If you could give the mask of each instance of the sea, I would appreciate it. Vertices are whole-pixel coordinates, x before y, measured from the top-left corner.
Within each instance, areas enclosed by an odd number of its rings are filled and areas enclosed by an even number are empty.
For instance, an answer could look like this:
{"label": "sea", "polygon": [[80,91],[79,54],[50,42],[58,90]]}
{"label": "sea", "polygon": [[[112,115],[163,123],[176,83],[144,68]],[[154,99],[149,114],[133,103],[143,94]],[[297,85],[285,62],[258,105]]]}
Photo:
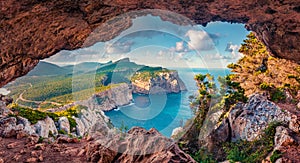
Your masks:
{"label": "sea", "polygon": [[[114,126],[118,128],[126,126],[129,129],[135,126],[142,127],[146,129],[155,128],[162,134],[167,137],[171,136],[173,129],[183,126],[187,120],[193,118],[193,112],[189,105],[189,96],[193,95],[197,95],[197,88],[196,84],[194,80],[194,76],[199,73],[204,74],[209,73],[215,77],[216,80],[218,76],[223,76],[227,75],[231,73],[229,69],[213,68],[209,69],[199,68],[170,68],[177,70],[180,77],[183,81],[187,87],[187,91],[183,91],[180,93],[163,94],[165,93],[158,94],[146,95],[137,94],[133,94],[133,103],[129,104],[130,105],[120,107],[114,110],[109,111],[105,113],[110,119]],[[217,87],[218,85],[216,81]]]}

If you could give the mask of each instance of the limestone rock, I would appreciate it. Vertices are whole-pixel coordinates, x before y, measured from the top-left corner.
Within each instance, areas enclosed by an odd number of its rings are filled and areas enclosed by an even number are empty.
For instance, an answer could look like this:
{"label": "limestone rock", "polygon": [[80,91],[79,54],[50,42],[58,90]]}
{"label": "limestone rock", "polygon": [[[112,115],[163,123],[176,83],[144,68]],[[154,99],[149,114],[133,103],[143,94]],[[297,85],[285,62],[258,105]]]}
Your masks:
{"label": "limestone rock", "polygon": [[0,119],[0,135],[4,137],[15,137],[19,131],[23,130],[24,128],[25,127],[21,124],[17,125],[17,121],[15,117],[8,117],[6,118]]}
{"label": "limestone rock", "polygon": [[17,119],[17,124],[22,124],[24,127],[24,129],[23,129],[25,132],[26,133],[29,135],[35,134],[35,129],[28,120],[29,119],[27,119],[23,117],[18,116]]}
{"label": "limestone rock", "polygon": [[282,109],[274,103],[268,100],[263,96],[258,94],[254,94],[249,98],[249,102],[244,105],[242,109],[238,107],[232,109],[229,114],[229,120],[232,132],[232,140],[244,139],[249,141],[253,140],[272,122],[281,122],[285,124],[290,124],[292,119],[292,114],[289,112]]}
{"label": "limestone rock", "polygon": [[[300,139],[299,135],[288,128],[287,128],[283,126],[278,126],[276,129],[276,131],[274,139],[274,147],[275,145],[273,152],[268,156],[270,156],[276,151],[280,151],[281,155],[281,159],[280,157],[277,161],[276,159],[276,163],[285,162],[299,162],[300,158]],[[267,160],[270,160],[270,157],[268,157]]]}
{"label": "limestone rock", "polygon": [[0,118],[3,118],[7,116],[11,113],[12,113],[6,106],[5,102],[4,102],[0,100]]}
{"label": "limestone rock", "polygon": [[282,126],[278,126],[276,129],[275,137],[274,138],[275,146],[274,150],[280,150],[280,148],[284,147],[282,146],[287,146],[295,144],[296,140],[290,136],[290,131],[286,128]]}
{"label": "limestone rock", "polygon": [[290,129],[295,132],[298,133],[300,133],[300,117],[299,117],[295,115],[291,115],[291,119],[288,125],[289,129]]}
{"label": "limestone rock", "polygon": [[43,120],[39,120],[34,126],[37,134],[42,137],[47,138],[48,138],[50,132],[51,133],[54,135],[54,136],[58,134],[58,132],[55,125],[53,120],[49,117],[47,117],[47,118]]}
{"label": "limestone rock", "polygon": [[59,129],[64,131],[68,134],[70,134],[70,125],[69,121],[67,117],[60,117],[58,121],[58,123]]}
{"label": "limestone rock", "polygon": [[86,106],[91,110],[96,110],[109,111],[114,109],[120,106],[123,106],[131,103],[133,98],[132,96],[132,92],[128,85],[124,83],[122,83],[107,90],[93,95],[92,97],[87,100],[79,101],[75,103],[77,104],[85,106]]}
{"label": "limestone rock", "polygon": [[93,128],[94,131],[99,130],[107,129],[109,128],[108,124],[110,124],[109,119],[107,122],[107,118],[104,114],[102,110],[96,110],[88,108],[89,109],[83,110],[81,116],[77,117],[73,117],[75,120],[77,124],[76,127],[76,134],[79,136],[84,136],[84,134],[89,133],[90,133]]}
{"label": "limestone rock", "polygon": [[133,81],[132,80],[132,85],[133,93],[147,94],[166,93],[178,93],[181,91],[187,90],[184,84],[178,75],[177,71],[171,71],[169,72],[161,72],[157,74],[157,76],[146,80],[144,79],[137,79]]}

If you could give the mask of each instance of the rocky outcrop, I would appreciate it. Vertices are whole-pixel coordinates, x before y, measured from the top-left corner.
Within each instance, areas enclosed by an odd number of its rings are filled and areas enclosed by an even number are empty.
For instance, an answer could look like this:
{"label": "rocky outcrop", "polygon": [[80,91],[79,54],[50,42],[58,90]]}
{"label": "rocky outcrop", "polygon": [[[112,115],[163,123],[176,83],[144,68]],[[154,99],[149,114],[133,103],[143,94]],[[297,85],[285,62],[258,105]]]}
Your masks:
{"label": "rocky outcrop", "polygon": [[[63,49],[74,49],[85,46],[89,46],[98,41],[104,41],[112,39],[131,26],[131,18],[138,16],[149,14],[160,16],[164,20],[179,24],[189,24],[196,23],[205,25],[211,21],[221,21],[245,23],[247,28],[255,32],[260,40],[264,42],[272,53],[277,56],[297,61],[300,60],[299,52],[300,48],[299,43],[299,25],[300,17],[299,2],[290,0],[286,1],[265,1],[257,2],[256,0],[242,1],[225,0],[203,1],[199,0],[184,2],[178,0],[172,1],[156,1],[152,0],[142,1],[109,1],[79,0],[75,2],[67,1],[48,1],[13,0],[2,3],[0,15],[0,36],[1,44],[0,51],[1,55],[0,64],[0,87],[20,76],[24,75],[37,65],[38,60],[51,56]],[[152,10],[142,11],[142,9],[161,9],[159,10]],[[173,14],[165,11],[171,11],[182,15]],[[126,13],[122,18],[116,16]],[[131,14],[128,14],[129,11],[138,11]],[[88,36],[95,30],[92,37]],[[185,16],[191,20],[185,19]]]}
{"label": "rocky outcrop", "polygon": [[47,117],[47,118],[43,120],[39,120],[34,126],[36,130],[36,133],[40,136],[44,138],[48,138],[50,133],[50,137],[51,135],[55,135],[54,136],[58,134],[58,132],[54,122],[50,117]]}
{"label": "rocky outcrop", "polygon": [[63,130],[65,133],[70,134],[70,125],[69,121],[67,117],[60,117],[58,121],[58,126],[59,130]]}
{"label": "rocky outcrop", "polygon": [[[183,82],[178,75],[177,71],[168,71],[166,72],[158,72],[155,76],[148,79],[145,79],[139,78],[132,81],[132,89],[133,93],[146,94],[168,93],[178,93],[181,91],[187,90]],[[135,74],[138,75],[140,74]]]}
{"label": "rocky outcrop", "polygon": [[35,127],[31,125],[32,124],[28,121],[29,120],[23,117],[18,116],[17,118],[17,122],[18,124],[22,124],[24,127],[24,129],[23,129],[26,134],[31,135],[36,134]]}
{"label": "rocky outcrop", "polygon": [[[234,105],[228,113],[228,117],[223,119],[222,122],[218,122],[218,119],[220,116],[213,115],[221,111],[220,110],[210,115],[205,121],[203,126],[201,129],[194,127],[195,123],[191,126],[183,137],[181,141],[186,145],[188,151],[195,152],[201,147],[206,147],[209,151],[213,152],[217,152],[220,145],[225,142],[243,140],[252,141],[258,138],[269,125],[274,122],[277,122],[288,127],[288,131],[289,130],[294,133],[300,133],[300,119],[299,115],[289,111],[270,101],[266,97],[259,94],[255,94],[250,96],[247,103],[238,103]],[[206,122],[208,119],[213,125],[205,125],[210,123]],[[217,117],[217,121],[213,117]],[[191,139],[196,137],[199,139]],[[210,121],[215,121],[217,122],[213,122]]]}
{"label": "rocky outcrop", "polygon": [[[241,139],[252,141],[259,135],[260,135],[265,128],[272,122],[279,122],[291,126],[295,132],[299,132],[299,128],[292,120],[293,118],[297,120],[297,116],[294,115],[288,111],[281,108],[277,105],[269,100],[265,97],[258,94],[254,94],[256,95],[251,96],[248,102],[242,108],[238,107],[234,107],[230,112],[228,117],[232,133],[232,139],[233,141]],[[240,106],[242,105],[237,105]]]}
{"label": "rocky outcrop", "polygon": [[281,157],[276,160],[276,163],[287,162],[298,162],[300,159],[300,154],[299,156],[300,150],[300,136],[291,130],[283,126],[278,126],[276,129],[276,131],[274,141],[274,149],[264,161],[264,163],[270,163],[271,161],[271,157],[275,152],[280,153]]}
{"label": "rocky outcrop", "polygon": [[79,136],[84,136],[84,135],[92,132],[92,129],[97,130],[103,129],[108,130],[111,126],[109,118],[106,116],[102,110],[98,110],[94,108],[90,108],[81,111],[81,115],[78,117],[73,117],[75,120],[77,124],[76,127],[76,134]]}
{"label": "rocky outcrop", "polygon": [[88,144],[85,148],[82,154],[85,154],[88,160],[92,162],[160,162],[164,163],[171,162],[195,162],[191,157],[180,150],[176,143],[169,139],[163,136],[156,130],[152,128],[148,131],[142,128],[136,127],[128,131],[128,133],[121,133],[110,137],[110,134],[101,134],[97,133],[95,139],[96,141]]}
{"label": "rocky outcrop", "polygon": [[97,110],[108,111],[112,110],[120,106],[123,106],[131,103],[133,98],[132,96],[132,92],[128,85],[124,83],[122,83],[115,86],[113,86],[109,89],[93,95],[92,97],[87,100],[76,102],[74,103],[79,104],[85,106],[93,110]]}

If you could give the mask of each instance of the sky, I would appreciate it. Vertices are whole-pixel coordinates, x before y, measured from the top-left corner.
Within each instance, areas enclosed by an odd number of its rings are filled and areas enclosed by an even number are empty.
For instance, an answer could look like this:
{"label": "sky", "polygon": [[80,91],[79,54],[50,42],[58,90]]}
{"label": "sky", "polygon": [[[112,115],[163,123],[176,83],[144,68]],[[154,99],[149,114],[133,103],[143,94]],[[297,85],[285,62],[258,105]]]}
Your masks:
{"label": "sky", "polygon": [[132,61],[149,66],[176,67],[205,68],[224,68],[230,63],[235,62],[243,56],[238,51],[241,43],[249,32],[245,29],[243,24],[233,24],[221,22],[213,22],[204,27],[200,25],[177,25],[170,22],[161,20],[161,18],[156,16],[147,15],[133,19],[133,23],[131,27],[112,40],[105,42],[99,42],[90,47],[69,51],[64,50],[49,58],[45,59],[45,61],[61,65],[77,64],[83,62],[102,62],[115,61],[127,57]]}

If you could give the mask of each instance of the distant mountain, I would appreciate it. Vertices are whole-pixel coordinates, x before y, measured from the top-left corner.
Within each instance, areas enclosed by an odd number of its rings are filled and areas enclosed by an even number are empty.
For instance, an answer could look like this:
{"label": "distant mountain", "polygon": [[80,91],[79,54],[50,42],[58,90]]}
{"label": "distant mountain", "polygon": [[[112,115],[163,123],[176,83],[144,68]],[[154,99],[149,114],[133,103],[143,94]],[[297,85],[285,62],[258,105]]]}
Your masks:
{"label": "distant mountain", "polygon": [[45,76],[60,75],[67,74],[71,72],[69,70],[54,64],[42,61],[40,61],[36,67],[32,70],[29,72],[27,76]]}
{"label": "distant mountain", "polygon": [[72,72],[75,72],[73,71],[81,73],[95,70],[105,64],[107,63],[90,62],[82,62],[84,63],[75,64],[77,65],[72,65],[64,66],[63,68],[68,70]]}

